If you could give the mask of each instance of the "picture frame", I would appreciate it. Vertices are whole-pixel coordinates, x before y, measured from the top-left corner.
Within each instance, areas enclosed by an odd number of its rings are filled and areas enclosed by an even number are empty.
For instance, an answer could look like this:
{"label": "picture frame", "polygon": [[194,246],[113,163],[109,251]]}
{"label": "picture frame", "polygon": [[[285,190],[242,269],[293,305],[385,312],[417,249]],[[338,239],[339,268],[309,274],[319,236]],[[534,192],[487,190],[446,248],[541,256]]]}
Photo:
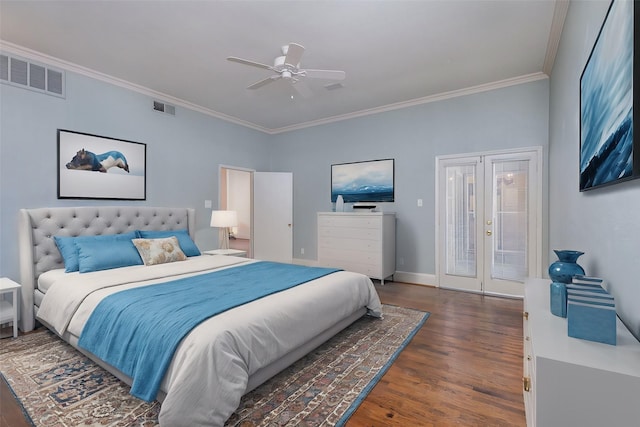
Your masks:
{"label": "picture frame", "polygon": [[635,12],[635,1],[623,0],[612,0],[599,33],[580,78],[580,171],[579,188],[581,192],[633,179],[640,177],[640,138],[633,138],[633,129],[637,127],[639,114],[635,114],[639,90],[635,81],[640,68],[638,64],[640,57],[635,52],[638,47],[638,18]]}
{"label": "picture frame", "polygon": [[62,129],[57,129],[57,199],[96,199],[119,200],[146,200],[146,144],[142,143]]}

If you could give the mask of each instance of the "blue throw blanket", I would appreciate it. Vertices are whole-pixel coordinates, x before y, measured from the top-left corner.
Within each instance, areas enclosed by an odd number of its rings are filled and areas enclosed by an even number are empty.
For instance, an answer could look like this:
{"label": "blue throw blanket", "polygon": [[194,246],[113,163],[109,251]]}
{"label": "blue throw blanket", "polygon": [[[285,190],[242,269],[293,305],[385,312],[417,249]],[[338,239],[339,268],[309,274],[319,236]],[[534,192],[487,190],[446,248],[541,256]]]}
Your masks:
{"label": "blue throw blanket", "polygon": [[338,271],[334,269],[302,266],[269,262],[257,262],[250,264],[163,283],[121,291],[104,298],[90,316],[80,336],[79,346],[91,352],[133,379],[131,394],[146,401],[155,399],[162,380],[180,341],[196,326],[210,317],[241,305]]}

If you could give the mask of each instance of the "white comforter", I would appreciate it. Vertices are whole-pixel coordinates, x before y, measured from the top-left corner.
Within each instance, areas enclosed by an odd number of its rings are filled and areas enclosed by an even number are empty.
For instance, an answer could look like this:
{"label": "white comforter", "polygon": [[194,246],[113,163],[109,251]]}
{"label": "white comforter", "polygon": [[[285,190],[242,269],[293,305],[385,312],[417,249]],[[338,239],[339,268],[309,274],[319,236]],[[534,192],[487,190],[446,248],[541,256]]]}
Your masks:
{"label": "white comforter", "polygon": [[[357,273],[337,272],[302,285],[258,300],[218,315],[202,323],[183,339],[164,378],[161,388],[166,394],[160,413],[160,423],[164,426],[222,426],[239,404],[241,396],[246,392],[249,376],[298,347],[363,307],[367,307],[371,315],[381,316],[381,303],[370,279]],[[253,262],[243,258],[216,256],[200,256],[181,262],[151,266],[136,266],[85,274],[71,273],[53,283],[45,295],[38,312],[38,319],[57,333],[75,343],[92,311],[105,296],[124,289],[165,281],[167,276],[173,279],[217,268],[234,268],[234,264]]]}

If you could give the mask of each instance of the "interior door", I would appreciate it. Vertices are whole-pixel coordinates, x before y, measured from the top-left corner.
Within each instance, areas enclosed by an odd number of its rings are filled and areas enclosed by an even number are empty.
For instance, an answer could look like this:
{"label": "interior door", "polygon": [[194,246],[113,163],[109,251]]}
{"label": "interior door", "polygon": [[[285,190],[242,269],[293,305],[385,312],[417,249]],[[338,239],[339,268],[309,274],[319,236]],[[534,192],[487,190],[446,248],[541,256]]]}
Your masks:
{"label": "interior door", "polygon": [[443,287],[484,293],[521,297],[524,291],[523,282],[527,276],[536,276],[539,271],[539,256],[541,237],[539,222],[541,214],[539,195],[540,177],[538,169],[540,150],[454,157],[438,160],[438,284]]}
{"label": "interior door", "polygon": [[253,250],[254,258],[262,260],[291,263],[293,250],[293,177],[291,172],[255,172],[253,180]]}

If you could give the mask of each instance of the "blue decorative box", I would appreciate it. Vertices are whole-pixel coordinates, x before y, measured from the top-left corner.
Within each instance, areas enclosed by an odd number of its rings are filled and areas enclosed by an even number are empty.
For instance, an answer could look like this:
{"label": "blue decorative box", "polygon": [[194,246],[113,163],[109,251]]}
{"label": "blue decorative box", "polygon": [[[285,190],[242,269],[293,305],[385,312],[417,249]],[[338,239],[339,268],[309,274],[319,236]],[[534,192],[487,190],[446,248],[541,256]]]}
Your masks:
{"label": "blue decorative box", "polygon": [[577,275],[572,278],[571,285],[585,289],[589,289],[596,290],[600,292],[606,292],[604,280],[600,278],[581,275]]}
{"label": "blue decorative box", "polygon": [[616,345],[616,317],[615,300],[610,294],[596,291],[573,290],[567,286],[567,305],[568,335],[572,337],[614,345]]}
{"label": "blue decorative box", "polygon": [[580,283],[593,284],[602,285],[604,281],[602,278],[595,277],[583,275],[574,275],[572,279],[572,283]]}
{"label": "blue decorative box", "polygon": [[564,283],[556,282],[552,282],[550,285],[550,310],[552,314],[561,317],[565,318],[567,315],[567,287]]}

